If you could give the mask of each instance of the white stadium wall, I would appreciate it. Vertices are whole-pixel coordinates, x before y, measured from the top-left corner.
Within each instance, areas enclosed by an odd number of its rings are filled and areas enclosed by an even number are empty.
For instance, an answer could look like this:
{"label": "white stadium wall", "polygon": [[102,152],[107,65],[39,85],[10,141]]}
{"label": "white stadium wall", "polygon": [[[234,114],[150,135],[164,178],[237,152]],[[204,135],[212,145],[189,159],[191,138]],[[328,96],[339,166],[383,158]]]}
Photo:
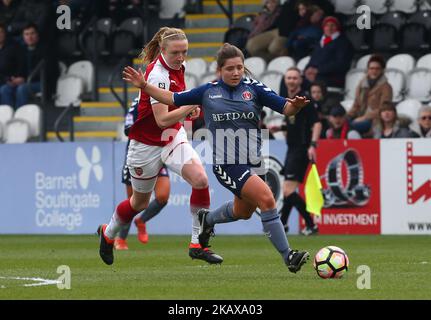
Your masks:
{"label": "white stadium wall", "polygon": [[382,234],[431,234],[431,139],[395,139],[391,140],[382,140],[380,144],[381,152],[380,170],[381,174],[381,214],[382,226],[381,230]]}

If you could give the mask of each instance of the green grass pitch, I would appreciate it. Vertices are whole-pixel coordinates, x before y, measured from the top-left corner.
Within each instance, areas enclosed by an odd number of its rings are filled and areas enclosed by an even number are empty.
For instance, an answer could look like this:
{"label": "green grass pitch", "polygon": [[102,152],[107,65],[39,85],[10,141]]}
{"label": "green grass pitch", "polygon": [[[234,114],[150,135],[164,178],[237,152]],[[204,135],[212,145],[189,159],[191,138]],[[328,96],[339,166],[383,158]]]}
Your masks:
{"label": "green grass pitch", "polygon": [[[296,274],[289,273],[279,255],[264,236],[227,236],[219,235],[212,240],[213,249],[224,257],[225,261],[221,266],[209,265],[202,261],[192,260],[188,257],[188,236],[172,236],[150,235],[150,242],[145,245],[140,244],[132,234],[129,240],[129,251],[115,252],[115,261],[113,266],[104,265],[98,254],[98,238],[94,236],[34,236],[2,235],[0,239],[0,299],[175,299],[229,300],[234,299],[280,300],[289,299],[431,299],[431,236],[319,236],[311,237],[289,236],[291,247],[309,250],[312,257],[322,246],[335,245],[344,249],[350,258],[350,269],[343,279],[320,279],[312,268],[312,259]],[[40,278],[54,280],[60,276],[56,268],[61,265],[68,265],[71,271],[71,289],[58,289],[56,285],[24,286],[35,282],[21,278]],[[357,289],[357,281],[359,276],[356,272],[358,265],[368,265],[371,271],[371,289]]]}

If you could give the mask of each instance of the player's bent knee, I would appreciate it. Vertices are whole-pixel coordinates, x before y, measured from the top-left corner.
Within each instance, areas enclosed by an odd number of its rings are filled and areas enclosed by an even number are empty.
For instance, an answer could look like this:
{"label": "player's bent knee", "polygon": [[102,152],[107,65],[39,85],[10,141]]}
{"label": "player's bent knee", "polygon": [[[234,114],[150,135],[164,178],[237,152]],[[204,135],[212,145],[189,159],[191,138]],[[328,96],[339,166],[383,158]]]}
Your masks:
{"label": "player's bent knee", "polygon": [[141,201],[137,200],[132,197],[130,201],[131,206],[135,211],[139,211],[140,212],[144,210],[148,207],[149,202],[147,201]]}
{"label": "player's bent knee", "polygon": [[162,206],[164,206],[168,203],[169,195],[167,196],[162,196],[156,197],[157,202]]}
{"label": "player's bent knee", "polygon": [[270,210],[276,207],[275,199],[274,198],[272,194],[272,193],[270,194],[264,194],[260,196],[258,200],[258,204],[259,208],[263,211]]}
{"label": "player's bent knee", "polygon": [[249,213],[242,213],[240,217],[237,219],[245,220],[249,220],[252,216],[253,212]]}
{"label": "player's bent knee", "polygon": [[192,183],[192,187],[196,189],[203,189],[207,187],[208,187],[208,179],[207,175],[203,172],[196,174],[193,178]]}

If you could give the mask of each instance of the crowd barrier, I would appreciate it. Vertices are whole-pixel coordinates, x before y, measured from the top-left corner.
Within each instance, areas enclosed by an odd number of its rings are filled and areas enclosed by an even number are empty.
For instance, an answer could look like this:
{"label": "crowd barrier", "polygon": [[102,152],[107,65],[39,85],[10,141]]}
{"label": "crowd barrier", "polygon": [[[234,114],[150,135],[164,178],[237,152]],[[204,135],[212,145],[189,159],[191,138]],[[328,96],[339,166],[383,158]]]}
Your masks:
{"label": "crowd barrier", "polygon": [[[100,223],[108,223],[116,204],[125,198],[125,187],[121,182],[121,172],[124,160],[125,142],[82,142],[78,143],[31,143],[15,145],[0,145],[0,234],[93,234]],[[325,204],[320,217],[314,217],[322,234],[431,234],[431,141],[427,139],[395,139],[391,140],[323,140],[318,143],[317,166],[322,181]],[[148,223],[149,232],[153,234],[191,234],[191,217],[189,211],[190,186],[182,179],[171,172],[171,195],[168,204],[159,215]],[[287,149],[286,142],[270,140],[264,149],[268,170],[268,182],[276,196],[278,209],[282,207],[282,191],[283,177],[279,174]],[[255,214],[250,220],[218,225],[216,231],[220,234],[263,234],[259,216]],[[206,164],[210,187],[211,203],[213,208],[233,198],[232,194],[220,186],[213,174],[211,164]],[[289,222],[291,232],[297,234],[303,223],[294,210]],[[200,143],[194,143],[194,147],[202,151]]]}

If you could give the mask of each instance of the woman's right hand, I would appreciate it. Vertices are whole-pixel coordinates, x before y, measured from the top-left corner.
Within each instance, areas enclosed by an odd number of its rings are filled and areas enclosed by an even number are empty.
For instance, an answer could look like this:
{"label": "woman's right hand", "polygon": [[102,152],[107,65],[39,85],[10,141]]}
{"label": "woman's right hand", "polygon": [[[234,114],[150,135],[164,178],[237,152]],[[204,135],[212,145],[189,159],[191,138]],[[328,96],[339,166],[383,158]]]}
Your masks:
{"label": "woman's right hand", "polygon": [[129,83],[138,88],[144,89],[146,87],[147,83],[147,82],[141,69],[138,71],[133,68],[129,66],[126,66],[123,70],[123,80]]}

